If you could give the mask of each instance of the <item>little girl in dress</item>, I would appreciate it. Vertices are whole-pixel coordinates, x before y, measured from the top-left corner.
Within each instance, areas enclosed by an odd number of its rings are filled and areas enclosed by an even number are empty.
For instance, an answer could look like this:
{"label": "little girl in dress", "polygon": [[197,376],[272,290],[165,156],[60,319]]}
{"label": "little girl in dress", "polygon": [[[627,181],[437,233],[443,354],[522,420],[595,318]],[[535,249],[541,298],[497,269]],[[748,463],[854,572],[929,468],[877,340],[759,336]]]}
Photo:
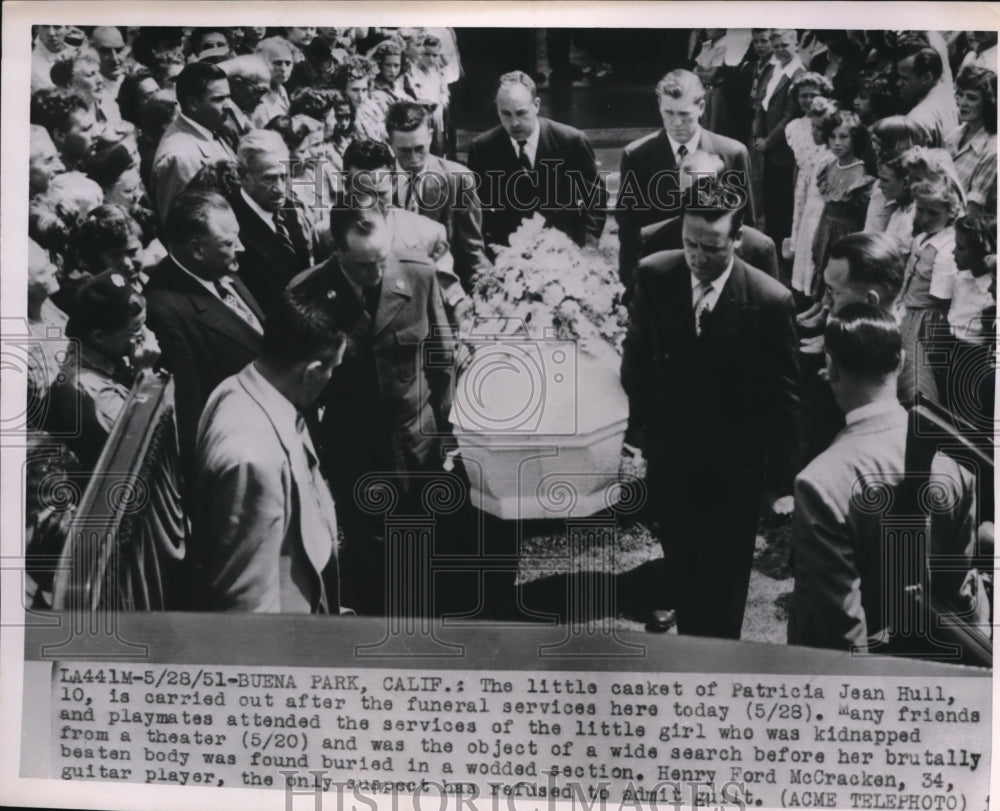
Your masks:
{"label": "little girl in dress", "polygon": [[868,132],[855,113],[842,110],[824,117],[822,127],[827,145],[833,157],[818,169],[816,180],[817,187],[824,202],[823,210],[813,238],[812,251],[814,270],[810,295],[815,303],[812,308],[801,316],[799,323],[806,328],[823,322],[828,308],[823,302],[825,290],[823,275],[833,244],[842,237],[862,230],[870,191],[875,179],[867,174],[861,155],[867,146]]}
{"label": "little girl in dress", "polygon": [[[807,301],[812,288],[814,269],[812,253],[812,243],[825,204],[817,185],[818,169],[834,157],[825,143],[822,131],[822,120],[837,111],[836,103],[823,97],[813,98],[805,119],[794,119],[786,129],[786,136],[796,156],[798,171],[793,219],[793,227],[786,258],[792,259],[791,285],[798,302]],[[809,137],[814,149],[810,151],[792,141],[799,142],[798,134],[793,133],[792,125],[804,120],[809,126]]]}

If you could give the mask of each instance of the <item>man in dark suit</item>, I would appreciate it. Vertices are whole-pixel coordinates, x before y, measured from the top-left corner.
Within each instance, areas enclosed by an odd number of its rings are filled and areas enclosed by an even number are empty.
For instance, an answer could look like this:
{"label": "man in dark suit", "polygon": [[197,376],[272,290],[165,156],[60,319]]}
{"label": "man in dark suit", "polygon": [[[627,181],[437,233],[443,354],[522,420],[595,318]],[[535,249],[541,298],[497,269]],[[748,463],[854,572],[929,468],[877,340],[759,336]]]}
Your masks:
{"label": "man in dark suit", "polygon": [[429,113],[417,102],[401,101],[393,104],[388,109],[385,122],[390,145],[396,158],[397,169],[396,186],[393,192],[393,203],[400,208],[426,216],[445,226],[455,262],[455,271],[467,291],[471,289],[471,280],[478,273],[491,271],[492,264],[486,255],[482,231],[482,212],[473,173],[460,164],[432,155],[430,151],[432,136]]}
{"label": "man in dark suit", "polygon": [[[686,156],[680,163],[682,187],[686,194],[697,193],[702,188],[714,189],[719,175],[724,171],[724,164],[719,156],[699,150]],[[766,272],[774,278],[778,278],[777,254],[773,240],[753,227],[744,224],[741,233],[741,237],[736,246],[736,255],[750,265]],[[682,248],[682,216],[677,216],[662,222],[645,226],[640,230],[641,255],[642,259],[663,250],[678,250]]]}
{"label": "man in dark suit", "polygon": [[598,175],[593,151],[584,133],[572,127],[538,116],[540,102],[534,81],[520,70],[502,75],[495,101],[500,125],[476,137],[469,146],[468,165],[478,175],[480,198],[484,203],[483,230],[487,244],[507,244],[510,235],[524,219],[539,211],[550,226],[564,232],[579,245],[596,245],[603,231],[606,218],[607,196],[603,181]]}
{"label": "man in dark suit", "polygon": [[[642,227],[679,214],[683,203],[680,187],[679,161],[686,155],[699,149],[719,155],[727,169],[726,182],[747,196],[749,191],[749,159],[746,147],[741,143],[701,128],[699,122],[705,107],[705,88],[695,74],[685,70],[675,70],[665,75],[656,88],[663,128],[626,146],[621,159],[621,182],[616,205],[616,215],[619,225],[619,272],[627,297],[631,297],[635,282],[635,270],[640,258],[640,231]],[[749,200],[748,219],[752,220],[752,200]]]}
{"label": "man in dark suit", "polygon": [[147,320],[162,348],[162,363],[174,376],[178,436],[185,472],[192,468],[198,421],[208,396],[222,380],[239,371],[257,357],[264,312],[238,276],[239,254],[242,249],[238,224],[229,204],[217,192],[191,192],[179,195],[167,216],[165,234],[169,255],[156,267],[144,292],[147,302]]}
{"label": "man in dark suit", "polygon": [[794,310],[791,294],[776,281],[734,256],[742,212],[730,209],[720,195],[702,207],[686,209],[683,224],[684,250],[664,253],[640,263],[622,364],[622,382],[645,426],[645,454],[648,460],[647,487],[659,521],[659,532],[680,633],[732,638],[740,636],[762,498],[766,493],[776,511],[788,512],[796,459],[799,403]]}
{"label": "man in dark suit", "polygon": [[277,132],[256,129],[245,136],[240,142],[237,156],[241,189],[232,202],[244,250],[240,258],[240,277],[258,302],[267,302],[280,295],[292,278],[312,264],[310,241],[304,229],[305,214],[291,202],[287,193],[289,152],[281,136]]}
{"label": "man in dark suit", "polygon": [[772,32],[771,37],[774,64],[763,88],[760,103],[756,108],[753,126],[754,150],[762,159],[762,199],[765,230],[778,247],[792,233],[795,158],[785,136],[785,127],[797,113],[797,101],[790,93],[792,81],[806,71],[798,54],[797,34],[794,29],[777,29]]}
{"label": "man in dark suit", "polygon": [[384,206],[375,205],[338,209],[330,220],[335,252],[329,260],[294,279],[291,288],[341,307],[353,306],[361,318],[349,350],[321,402],[325,407],[319,434],[322,457],[345,532],[343,567],[352,574],[345,581],[344,603],[363,613],[376,614],[384,612],[385,516],[368,514],[359,503],[358,484],[368,474],[381,473],[400,496],[399,511],[406,512],[420,478],[442,469],[441,439],[450,434],[451,358],[454,347],[433,265],[421,254],[394,254]]}

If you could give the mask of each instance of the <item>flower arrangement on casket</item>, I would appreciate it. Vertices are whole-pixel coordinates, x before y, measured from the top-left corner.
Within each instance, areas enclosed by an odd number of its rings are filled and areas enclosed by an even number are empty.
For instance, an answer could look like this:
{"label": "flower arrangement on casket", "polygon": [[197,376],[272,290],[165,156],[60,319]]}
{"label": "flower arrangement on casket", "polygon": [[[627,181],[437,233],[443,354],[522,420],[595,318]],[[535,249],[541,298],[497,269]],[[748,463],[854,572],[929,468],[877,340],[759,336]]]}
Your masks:
{"label": "flower arrangement on casket", "polygon": [[621,302],[623,290],[618,277],[616,262],[616,244],[602,241],[598,248],[581,248],[560,230],[545,227],[545,219],[537,212],[532,218],[526,219],[510,237],[508,246],[493,246],[496,252],[495,268],[490,272],[481,274],[474,280],[473,299],[477,323],[497,319],[515,325],[523,325],[533,339],[551,335],[562,340],[573,340],[586,354],[594,354],[602,342],[608,344],[620,354],[627,324],[627,309]]}

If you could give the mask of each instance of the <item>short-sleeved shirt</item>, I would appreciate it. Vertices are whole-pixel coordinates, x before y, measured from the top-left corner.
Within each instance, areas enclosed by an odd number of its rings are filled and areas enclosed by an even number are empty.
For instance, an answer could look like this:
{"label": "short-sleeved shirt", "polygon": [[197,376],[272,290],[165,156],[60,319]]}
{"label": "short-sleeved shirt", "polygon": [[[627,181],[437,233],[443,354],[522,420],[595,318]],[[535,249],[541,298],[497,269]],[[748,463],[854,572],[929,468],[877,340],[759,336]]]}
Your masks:
{"label": "short-sleeved shirt", "polygon": [[903,306],[908,309],[923,309],[936,307],[939,300],[950,300],[957,268],[954,261],[954,228],[950,226],[933,235],[921,233],[914,238],[900,299]]}
{"label": "short-sleeved shirt", "polygon": [[951,305],[948,314],[948,321],[953,335],[960,340],[970,343],[982,343],[993,342],[984,315],[986,310],[996,305],[996,301],[990,290],[992,279],[989,273],[976,278],[970,271],[959,271],[955,276]]}
{"label": "short-sleeved shirt", "polygon": [[997,176],[997,137],[981,129],[971,137],[964,146],[959,146],[965,130],[965,124],[950,132],[944,145],[952,158],[960,180],[970,202],[975,202],[985,206],[988,201],[995,200]]}

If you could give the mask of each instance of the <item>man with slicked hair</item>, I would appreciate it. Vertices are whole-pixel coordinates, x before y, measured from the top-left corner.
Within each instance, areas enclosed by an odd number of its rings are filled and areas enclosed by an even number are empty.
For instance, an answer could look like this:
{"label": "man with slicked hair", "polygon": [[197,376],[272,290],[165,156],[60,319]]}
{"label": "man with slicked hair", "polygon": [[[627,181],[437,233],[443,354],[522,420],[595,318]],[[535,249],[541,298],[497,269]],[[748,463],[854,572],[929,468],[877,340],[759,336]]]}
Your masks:
{"label": "man with slicked hair", "polygon": [[264,317],[260,306],[239,278],[239,254],[243,250],[237,221],[229,204],[216,192],[190,191],[178,196],[167,215],[164,235],[169,254],[154,270],[145,289],[149,323],[162,349],[162,362],[175,378],[177,425],[182,464],[190,471],[199,416],[210,393],[225,378],[236,373],[257,356]]}
{"label": "man with slicked hair", "polygon": [[[749,196],[750,171],[748,150],[736,140],[703,129],[698,122],[704,110],[706,91],[700,79],[691,71],[675,70],[663,77],[655,89],[663,127],[656,132],[632,142],[624,148],[621,163],[621,184],[616,203],[616,215],[619,225],[619,273],[629,299],[635,286],[635,272],[640,256],[640,231],[642,227],[679,214],[683,198],[680,189],[679,161],[698,149],[719,155],[727,170],[735,170],[734,178],[742,178],[744,188]],[[743,219],[753,225],[753,202],[750,198]]]}
{"label": "man with slicked hair", "polygon": [[[866,651],[894,619],[883,612],[884,605],[899,605],[898,599],[885,600],[885,589],[898,581],[901,573],[884,570],[883,514],[873,509],[864,494],[865,486],[894,487],[904,480],[908,414],[896,397],[896,378],[903,362],[900,331],[892,315],[872,304],[856,302],[844,306],[827,324],[825,335],[826,367],[833,395],[847,423],[828,448],[795,478],[792,563],[795,580],[788,626],[788,644]],[[937,491],[936,508],[930,513],[928,554],[970,558],[974,550],[974,498],[971,477],[949,458],[939,455],[931,465],[931,486]],[[934,582],[938,595],[948,585]]]}

